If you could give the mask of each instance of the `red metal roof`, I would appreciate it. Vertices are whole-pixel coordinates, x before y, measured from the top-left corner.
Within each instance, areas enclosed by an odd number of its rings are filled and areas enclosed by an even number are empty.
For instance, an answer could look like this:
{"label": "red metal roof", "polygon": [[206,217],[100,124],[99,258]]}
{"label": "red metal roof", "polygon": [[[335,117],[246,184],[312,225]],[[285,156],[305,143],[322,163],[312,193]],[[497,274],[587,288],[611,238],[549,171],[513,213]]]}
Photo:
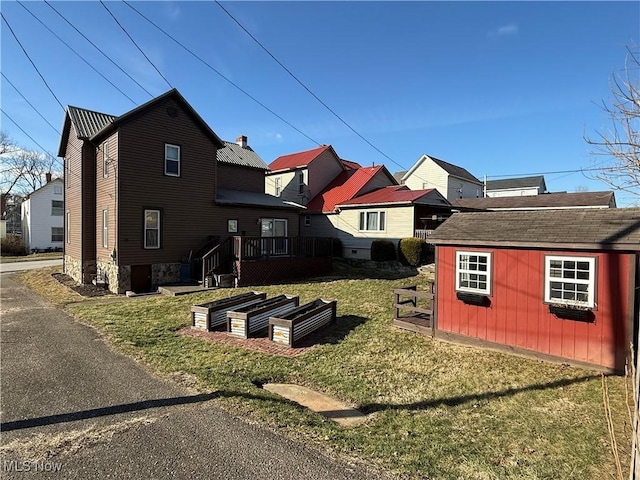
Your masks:
{"label": "red metal roof", "polygon": [[381,188],[349,200],[345,201],[339,202],[339,206],[377,204],[400,203],[412,203],[424,198],[426,201],[428,198],[430,204],[449,204],[435,189],[417,190],[411,190],[405,185],[395,185]]}
{"label": "red metal roof", "polygon": [[269,164],[269,169],[272,171],[277,171],[306,166],[308,165],[322,153],[332,147],[325,145],[311,150],[285,155],[279,157]]}
{"label": "red metal roof", "polygon": [[[337,204],[348,201],[354,198],[366,185],[384,166],[380,165],[375,167],[362,167],[355,169],[351,168],[343,172],[330,182],[324,190],[310,200],[307,205],[307,211],[328,213],[334,211]],[[348,163],[353,164],[353,162]]]}

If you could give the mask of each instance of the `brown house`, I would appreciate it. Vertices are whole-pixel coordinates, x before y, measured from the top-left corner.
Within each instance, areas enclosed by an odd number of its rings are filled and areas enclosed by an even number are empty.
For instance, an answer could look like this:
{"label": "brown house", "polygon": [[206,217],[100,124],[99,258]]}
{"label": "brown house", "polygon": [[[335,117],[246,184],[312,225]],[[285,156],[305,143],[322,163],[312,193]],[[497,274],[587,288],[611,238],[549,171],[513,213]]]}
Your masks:
{"label": "brown house", "polygon": [[65,232],[64,271],[82,284],[97,278],[106,280],[111,291],[122,293],[127,290],[146,291],[157,285],[175,282],[197,273],[188,268],[193,257],[222,243],[239,249],[242,243],[233,242],[234,237],[253,237],[298,236],[301,206],[264,194],[264,177],[267,166],[247,144],[247,137],[238,137],[238,143],[223,142],[187,102],[175,88],[119,117],[68,106],[59,151],[65,165]]}

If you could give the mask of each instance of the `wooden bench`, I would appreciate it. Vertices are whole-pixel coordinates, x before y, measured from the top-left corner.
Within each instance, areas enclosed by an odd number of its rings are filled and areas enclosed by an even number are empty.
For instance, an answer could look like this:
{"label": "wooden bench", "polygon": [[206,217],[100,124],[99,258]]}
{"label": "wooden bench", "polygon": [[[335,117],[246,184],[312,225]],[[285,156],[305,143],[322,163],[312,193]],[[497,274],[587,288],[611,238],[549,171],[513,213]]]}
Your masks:
{"label": "wooden bench", "polygon": [[298,307],[299,303],[299,296],[280,295],[269,299],[240,308],[235,308],[227,313],[227,332],[231,335],[247,338],[252,335],[264,330],[268,330],[269,321],[269,317],[283,315]]}
{"label": "wooden bench", "polygon": [[[434,330],[433,314],[434,292],[434,287],[432,283],[429,291],[418,291],[416,285],[399,288],[393,290],[394,298],[394,314],[393,325],[404,329],[431,336],[433,336]],[[421,306],[418,299],[426,300],[427,305]]]}
{"label": "wooden bench", "polygon": [[337,302],[334,300],[317,299],[299,307],[282,316],[269,318],[269,339],[274,342],[294,347],[299,340],[323,326],[336,320],[336,312]]}
{"label": "wooden bench", "polygon": [[191,307],[192,323],[192,327],[209,331],[217,327],[226,325],[227,319],[227,312],[230,310],[240,308],[260,302],[266,298],[266,294],[259,292],[249,292],[231,297],[193,306]]}

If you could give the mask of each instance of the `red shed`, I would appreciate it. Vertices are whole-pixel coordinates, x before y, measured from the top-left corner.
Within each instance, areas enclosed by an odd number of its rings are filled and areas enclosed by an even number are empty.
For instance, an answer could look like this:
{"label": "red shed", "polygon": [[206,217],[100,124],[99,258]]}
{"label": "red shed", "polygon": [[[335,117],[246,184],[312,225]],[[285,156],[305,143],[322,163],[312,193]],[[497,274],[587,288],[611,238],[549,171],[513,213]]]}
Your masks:
{"label": "red shed", "polygon": [[435,336],[458,341],[473,340],[489,346],[498,347],[552,359],[622,371],[637,329],[640,237],[640,209],[575,209],[571,210],[515,211],[456,213],[428,238],[436,247],[436,281]]}

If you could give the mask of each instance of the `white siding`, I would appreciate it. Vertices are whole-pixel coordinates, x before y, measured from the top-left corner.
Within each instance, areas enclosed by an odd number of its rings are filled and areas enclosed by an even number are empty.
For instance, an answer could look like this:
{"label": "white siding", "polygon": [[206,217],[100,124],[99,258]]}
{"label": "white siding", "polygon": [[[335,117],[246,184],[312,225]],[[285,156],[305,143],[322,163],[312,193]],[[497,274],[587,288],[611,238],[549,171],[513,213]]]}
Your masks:
{"label": "white siding", "polygon": [[453,176],[449,176],[448,181],[448,195],[445,197],[450,201],[460,198],[483,198],[483,186],[478,184],[467,181]]}
{"label": "white siding", "polygon": [[[319,215],[311,215],[311,227],[301,226],[302,235],[309,236],[338,237],[341,241],[343,246],[343,255],[347,258],[357,258],[370,259],[370,248],[372,240],[381,238],[393,240],[395,244],[402,238],[414,236],[413,224],[414,210],[413,206],[388,208],[380,207],[342,209],[339,214]],[[359,230],[359,217],[361,211],[384,211],[386,219],[385,230],[379,232]],[[300,220],[302,226],[304,220]]]}
{"label": "white siding", "polygon": [[486,197],[501,197],[524,196],[533,196],[539,194],[539,187],[526,187],[522,188],[509,189],[495,190],[487,190]]}
{"label": "white siding", "polygon": [[[286,201],[291,201],[300,204],[306,204],[306,199],[304,199],[304,203],[302,203],[302,199],[298,192],[298,176],[299,169],[294,171],[287,171],[282,173],[266,175],[265,180],[265,193],[276,196],[276,178],[280,179],[280,193],[279,197]],[[307,174],[306,169],[302,169],[305,173],[305,179]]]}
{"label": "white siding", "polygon": [[419,190],[435,188],[444,196],[448,199],[447,184],[448,175],[446,171],[433,162],[429,157],[423,157],[417,161],[421,164],[412,172],[410,176],[404,179],[404,184],[408,186],[411,190]]}
{"label": "white siding", "polygon": [[[63,180],[56,179],[42,187],[42,188],[31,194],[29,198],[23,202],[22,207],[23,238],[28,249],[63,248],[63,242],[52,242],[52,227],[62,228],[64,225],[64,206],[62,209],[62,215],[56,216],[52,216],[52,200],[63,201]],[[60,193],[55,193],[56,185]]]}

